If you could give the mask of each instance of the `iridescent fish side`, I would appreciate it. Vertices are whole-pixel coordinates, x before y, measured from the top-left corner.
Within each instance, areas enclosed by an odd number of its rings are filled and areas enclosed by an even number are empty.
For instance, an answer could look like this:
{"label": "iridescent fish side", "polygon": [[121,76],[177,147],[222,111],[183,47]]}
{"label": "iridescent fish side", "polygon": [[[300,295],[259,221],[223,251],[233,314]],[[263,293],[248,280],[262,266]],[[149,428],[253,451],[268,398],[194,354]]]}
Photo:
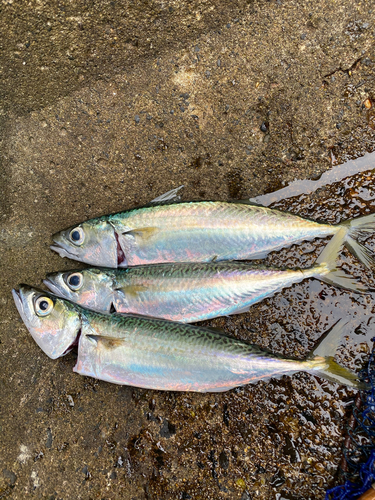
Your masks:
{"label": "iridescent fish side", "polygon": [[373,257],[367,249],[356,241],[358,234],[375,231],[375,214],[367,216],[337,225],[322,224],[287,213],[272,209],[240,202],[232,203],[216,201],[206,202],[187,202],[155,204],[89,220],[53,235],[54,245],[50,247],[61,255],[93,265],[114,268],[166,262],[205,262],[229,260],[242,260],[262,258],[270,252],[306,240],[333,235],[341,231],[342,239],[346,246],[368,267],[374,266]]}
{"label": "iridescent fish side", "polygon": [[[78,342],[78,357],[74,372],[117,384],[162,390],[208,392],[221,392],[246,384],[303,371],[357,388],[363,388],[364,384],[358,381],[356,374],[337,364],[332,356],[342,335],[345,322],[339,323],[305,361],[301,361],[285,358],[253,345],[207,328],[144,317],[118,314],[108,315],[93,312],[72,304],[63,307],[67,302],[48,293],[28,287],[21,286],[19,292],[13,291],[16,304],[27,327],[37,324],[37,329],[31,329],[34,339],[38,342],[38,336],[61,339],[64,335],[58,325],[65,323],[67,330],[64,334],[70,339],[74,333]],[[74,322],[65,322],[66,313]],[[77,320],[81,325],[77,334]],[[25,301],[34,308],[24,306]]]}
{"label": "iridescent fish side", "polygon": [[105,313],[116,312],[137,314],[187,323],[210,319],[218,316],[236,314],[245,312],[254,304],[284,288],[308,278],[314,277],[331,284],[357,291],[367,290],[341,270],[336,268],[336,262],[343,240],[336,234],[325,248],[319,257],[316,265],[308,269],[292,270],[273,269],[241,262],[187,263],[159,264],[133,267],[118,270],[93,268],[49,274],[44,282],[54,293],[86,308]]}

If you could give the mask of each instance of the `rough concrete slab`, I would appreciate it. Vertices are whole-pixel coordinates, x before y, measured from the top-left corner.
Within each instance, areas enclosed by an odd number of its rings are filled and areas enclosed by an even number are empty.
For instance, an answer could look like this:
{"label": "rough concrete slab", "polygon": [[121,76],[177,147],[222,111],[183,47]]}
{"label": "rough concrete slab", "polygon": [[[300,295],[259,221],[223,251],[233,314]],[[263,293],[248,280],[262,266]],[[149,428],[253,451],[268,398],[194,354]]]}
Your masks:
{"label": "rough concrete slab", "polygon": [[[165,393],[113,386],[73,374],[74,354],[56,361],[49,360],[32,341],[16,312],[9,290],[21,282],[38,285],[47,272],[78,266],[49,251],[50,234],[83,219],[144,203],[184,183],[183,198],[238,199],[272,191],[297,178],[316,178],[333,165],[373,150],[375,119],[371,105],[374,94],[374,9],[367,2],[289,2],[167,1],[74,3],[34,1],[27,4],[4,0],[0,6],[1,58],[1,259],[0,289],[1,367],[0,491],[3,498],[88,499],[290,499],[323,498],[326,487],[335,483],[347,417],[346,407],[355,393],[303,374],[218,395]],[[355,296],[311,280],[269,299],[242,316],[212,321],[230,333],[287,355],[303,357],[325,329],[345,313],[350,315],[352,331],[360,324],[361,340],[349,336],[340,353],[342,361],[357,370],[366,358],[373,320],[373,296]],[[372,174],[279,205],[300,214],[335,222],[373,210]],[[297,266],[311,264],[320,246],[309,243],[268,258],[268,263]],[[346,253],[343,259],[348,268],[356,263]]]}

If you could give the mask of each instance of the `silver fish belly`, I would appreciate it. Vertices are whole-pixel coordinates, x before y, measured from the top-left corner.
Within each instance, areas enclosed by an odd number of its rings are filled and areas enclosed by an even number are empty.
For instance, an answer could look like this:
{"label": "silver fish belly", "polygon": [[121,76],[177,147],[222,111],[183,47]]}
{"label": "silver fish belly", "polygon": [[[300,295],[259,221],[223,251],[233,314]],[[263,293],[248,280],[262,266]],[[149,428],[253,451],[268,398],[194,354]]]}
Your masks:
{"label": "silver fish belly", "polygon": [[267,208],[241,203],[215,202],[182,202],[162,205],[153,205],[135,209],[86,221],[54,235],[53,239],[55,243],[51,248],[63,256],[95,265],[114,268],[166,262],[206,262],[228,260],[244,260],[264,257],[269,252],[304,240],[336,234],[342,227],[318,223],[290,214]]}
{"label": "silver fish belly", "polygon": [[209,262],[213,260],[240,260],[261,258],[271,251],[308,239],[335,234],[338,229],[333,226],[321,224],[292,215],[263,207],[258,207],[240,203],[212,202],[192,202],[137,209],[112,216],[108,219],[117,232],[120,245],[125,257],[127,265],[132,266],[150,263],[169,262]]}
{"label": "silver fish belly", "polygon": [[303,362],[283,358],[241,341],[204,328],[147,318],[97,315],[88,312],[88,322],[83,324],[82,334],[79,340],[77,364],[74,369],[77,373],[118,384],[123,384],[152,389],[181,391],[220,392],[228,390],[234,387],[281,375],[295,372],[304,368]]}
{"label": "silver fish belly", "polygon": [[[44,282],[53,292],[84,307],[100,312],[108,313],[113,312],[138,314],[158,318],[162,318],[186,323],[208,319],[223,315],[237,314],[248,310],[250,306],[282,289],[306,278],[327,274],[329,270],[325,264],[304,270],[284,270],[261,267],[241,262],[221,262],[217,263],[188,263],[158,264],[146,266],[139,266],[116,270],[91,268],[77,271],[54,273],[50,274]],[[71,281],[80,282],[75,286],[70,286]]]}
{"label": "silver fish belly", "polygon": [[334,361],[333,356],[347,322],[337,324],[305,361],[299,361],[286,358],[211,329],[163,320],[137,316],[116,314],[108,315],[93,312],[41,290],[21,285],[19,291],[13,290],[13,295],[18,310],[31,335],[48,356],[55,358],[64,355],[78,344],[78,359],[74,370],[78,373],[114,383],[163,390],[211,392],[221,392],[237,386],[301,371],[313,373],[334,381],[358,388],[366,386],[358,380],[357,375]]}

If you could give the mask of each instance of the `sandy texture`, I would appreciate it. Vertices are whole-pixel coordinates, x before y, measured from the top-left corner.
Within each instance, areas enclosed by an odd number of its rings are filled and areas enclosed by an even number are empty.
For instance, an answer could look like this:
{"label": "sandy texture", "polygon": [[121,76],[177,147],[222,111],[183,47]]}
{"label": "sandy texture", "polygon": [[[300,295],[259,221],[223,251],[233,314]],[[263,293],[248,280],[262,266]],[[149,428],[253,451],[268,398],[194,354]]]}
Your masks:
{"label": "sandy texture", "polygon": [[[49,360],[32,340],[18,316],[9,291],[20,282],[38,285],[47,272],[78,267],[48,250],[52,233],[88,218],[141,204],[184,183],[183,199],[241,199],[273,191],[295,179],[316,178],[333,165],[373,150],[375,119],[373,112],[375,52],[374,48],[375,10],[370,2],[348,1],[286,2],[207,0],[60,2],[3,0],[0,6],[0,125],[1,129],[0,208],[0,404],[0,498],[168,500],[173,499],[322,499],[326,488],[335,482],[350,401],[355,393],[304,374],[216,395],[166,393],[114,386],[73,374],[74,354],[56,361]],[[237,336],[289,355],[303,357],[325,329],[345,314],[351,315],[347,341],[339,353],[342,361],[358,370],[369,351],[366,341],[373,335],[373,295],[356,296],[310,280],[263,302],[244,315],[210,322]],[[374,198],[372,175],[364,175],[279,206],[304,215],[333,222],[373,211],[370,200]],[[268,258],[270,264],[304,266],[313,263],[317,245],[309,243]],[[348,269],[356,263],[347,253],[343,256]]]}

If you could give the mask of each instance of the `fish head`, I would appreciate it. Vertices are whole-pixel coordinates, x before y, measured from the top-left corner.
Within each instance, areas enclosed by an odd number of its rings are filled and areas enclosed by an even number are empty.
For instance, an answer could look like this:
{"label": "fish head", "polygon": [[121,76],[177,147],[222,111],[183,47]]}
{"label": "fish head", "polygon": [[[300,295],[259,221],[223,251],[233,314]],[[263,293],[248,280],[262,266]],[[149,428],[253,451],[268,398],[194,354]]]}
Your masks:
{"label": "fish head", "polygon": [[70,303],[47,292],[33,288],[27,285],[20,285],[18,291],[12,290],[14,300],[19,313],[26,326],[33,338],[39,346],[50,358],[55,359],[68,353],[76,344],[81,328],[81,320],[80,313],[77,307]]}
{"label": "fish head", "polygon": [[52,238],[55,244],[50,247],[62,257],[66,257],[83,262],[91,265],[104,267],[117,268],[118,262],[118,248],[120,248],[117,241],[117,235],[112,224],[103,219],[92,219],[54,234]]}
{"label": "fish head", "polygon": [[99,312],[110,313],[113,299],[113,271],[93,268],[74,271],[50,273],[43,282],[50,290],[58,296],[67,299],[84,307]]}

